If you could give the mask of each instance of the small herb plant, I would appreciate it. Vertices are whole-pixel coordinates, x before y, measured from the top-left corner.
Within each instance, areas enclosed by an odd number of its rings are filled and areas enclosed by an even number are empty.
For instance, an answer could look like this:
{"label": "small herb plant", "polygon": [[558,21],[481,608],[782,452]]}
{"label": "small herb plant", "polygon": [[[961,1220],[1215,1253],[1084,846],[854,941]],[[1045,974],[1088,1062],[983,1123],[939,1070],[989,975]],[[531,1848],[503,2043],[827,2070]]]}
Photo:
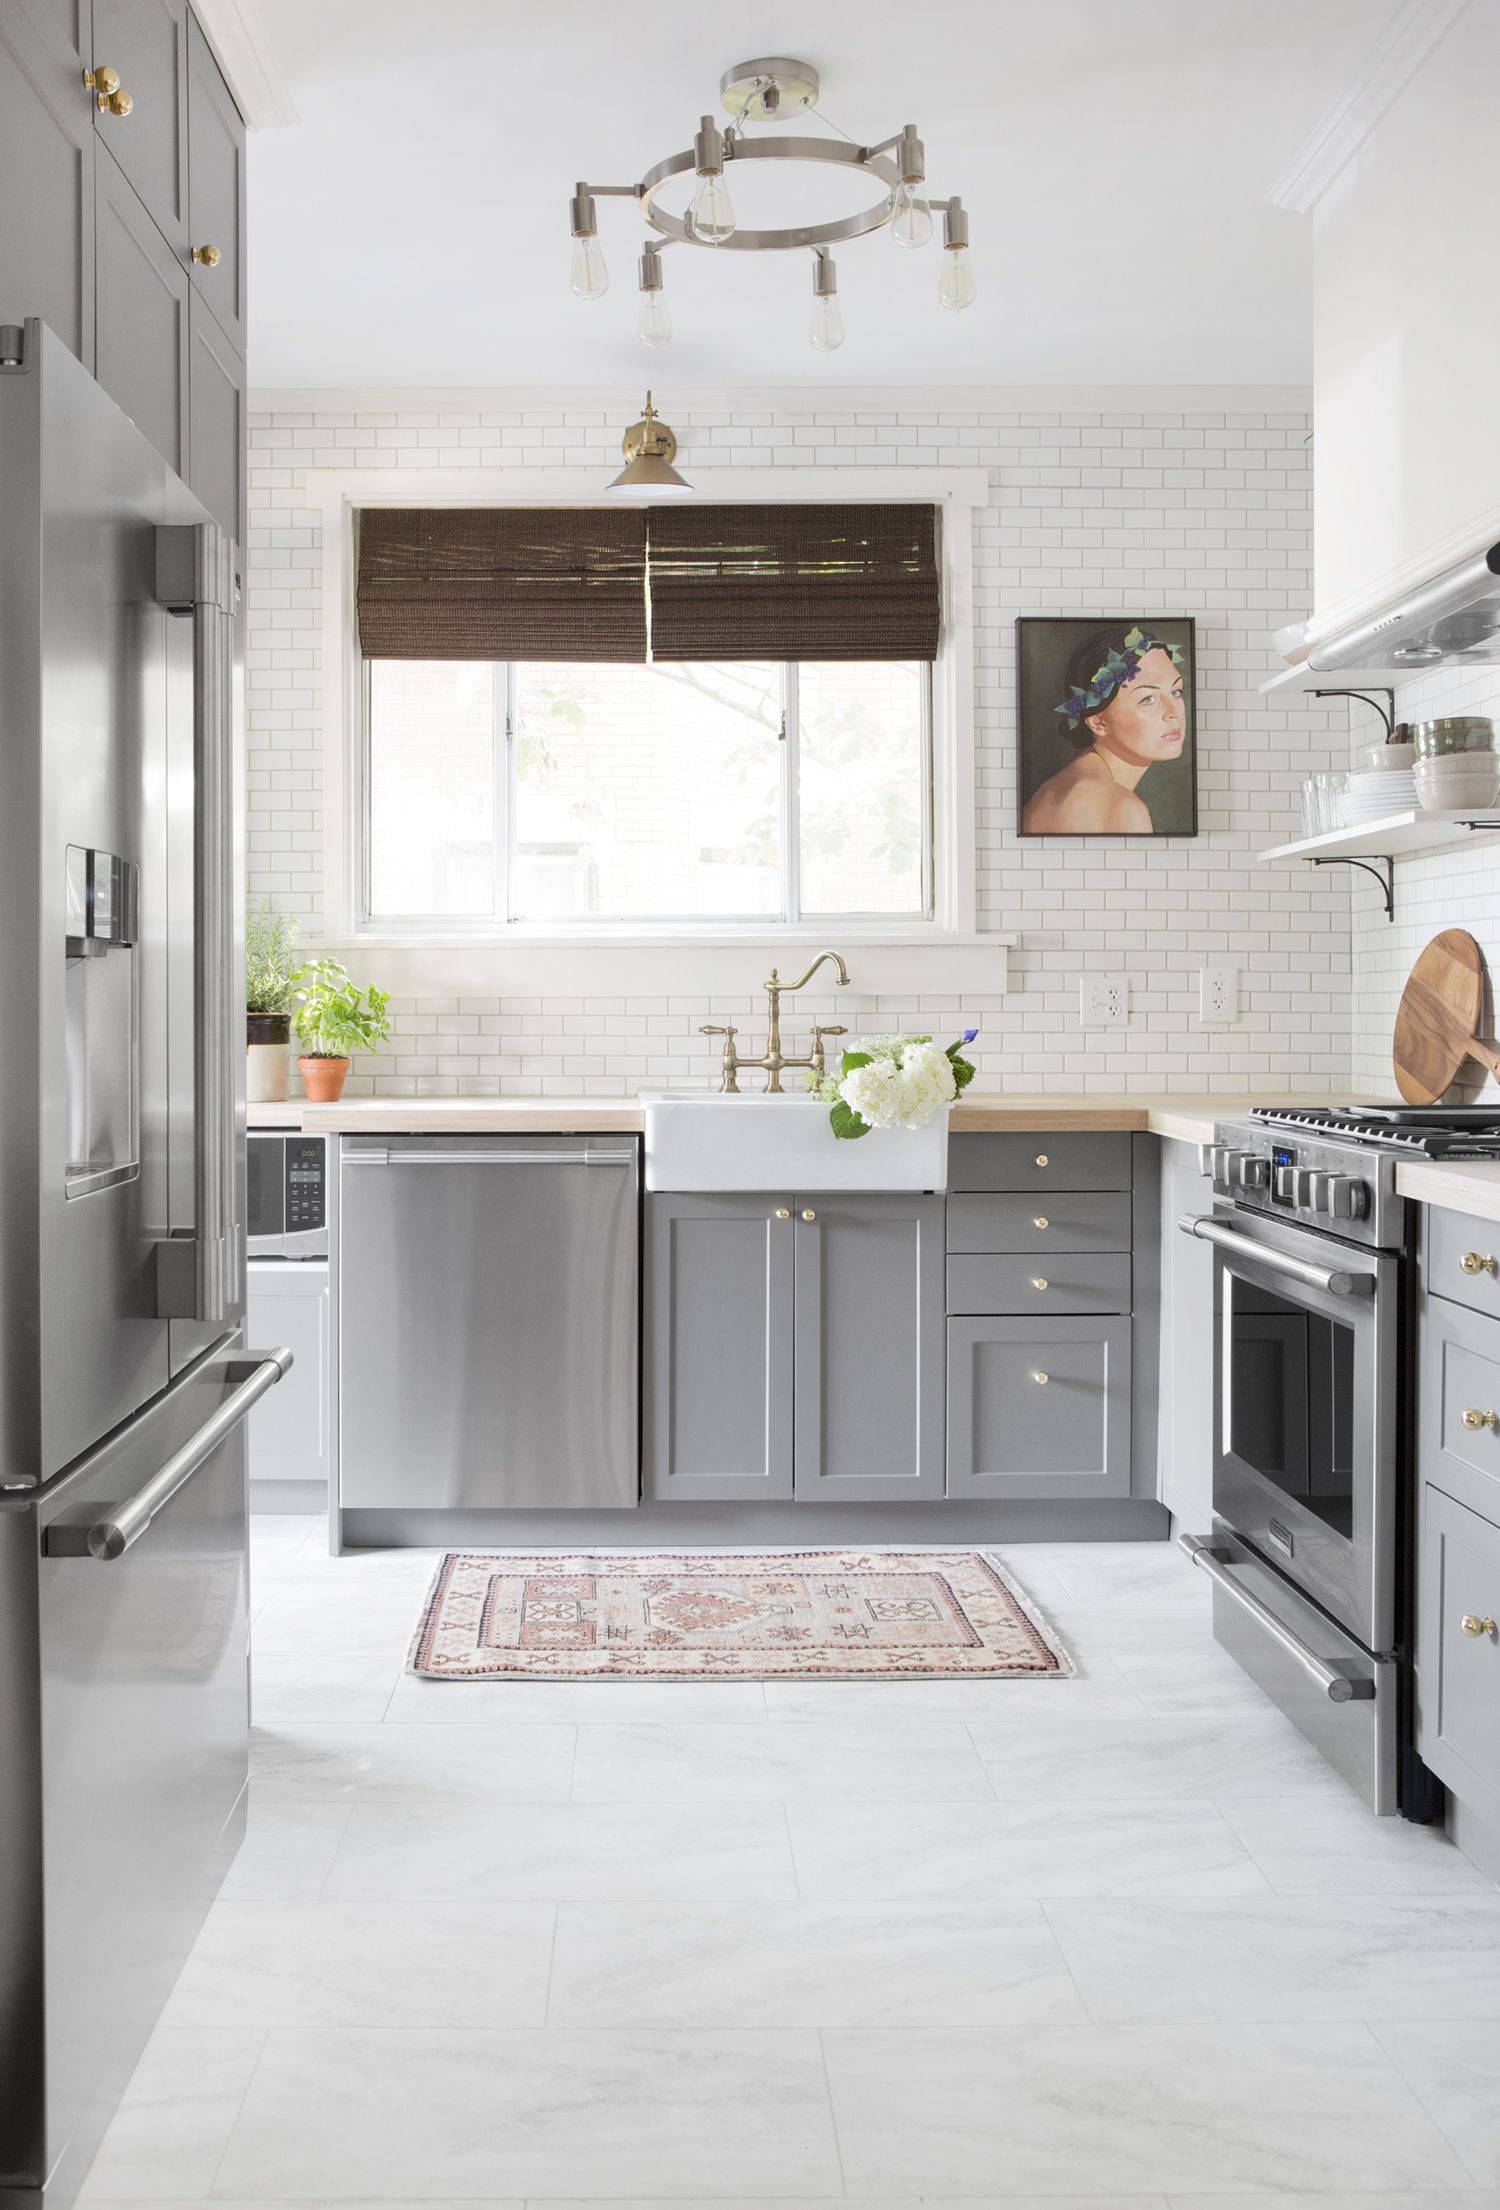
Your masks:
{"label": "small herb plant", "polygon": [[299,972],[294,1023],[305,1056],[343,1059],[362,1051],[371,1051],[392,1032],[386,1010],[390,994],[371,984],[366,991],[353,983],[341,961],[326,957],[312,961]]}
{"label": "small herb plant", "polygon": [[246,1011],[251,1014],[283,1016],[294,1012],[302,970],[297,959],[297,926],[293,916],[273,912],[268,897],[246,913],[245,986]]}
{"label": "small herb plant", "polygon": [[815,1095],[831,1105],[830,1124],[835,1138],[855,1141],[878,1127],[920,1129],[951,1103],[974,1078],[975,1067],[961,1055],[979,1031],[970,1029],[944,1049],[929,1036],[893,1035],[872,1037],[842,1054],[839,1074],[809,1084]]}

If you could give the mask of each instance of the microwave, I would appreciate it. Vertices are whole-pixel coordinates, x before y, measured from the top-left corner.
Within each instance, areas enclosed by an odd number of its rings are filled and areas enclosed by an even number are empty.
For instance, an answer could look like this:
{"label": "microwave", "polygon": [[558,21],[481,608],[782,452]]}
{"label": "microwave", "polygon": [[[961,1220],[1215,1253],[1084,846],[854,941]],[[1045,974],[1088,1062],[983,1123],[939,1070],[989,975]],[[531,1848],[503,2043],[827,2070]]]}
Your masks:
{"label": "microwave", "polygon": [[329,1256],[328,1137],[297,1133],[252,1131],[247,1137],[247,1254],[249,1258],[318,1259]]}

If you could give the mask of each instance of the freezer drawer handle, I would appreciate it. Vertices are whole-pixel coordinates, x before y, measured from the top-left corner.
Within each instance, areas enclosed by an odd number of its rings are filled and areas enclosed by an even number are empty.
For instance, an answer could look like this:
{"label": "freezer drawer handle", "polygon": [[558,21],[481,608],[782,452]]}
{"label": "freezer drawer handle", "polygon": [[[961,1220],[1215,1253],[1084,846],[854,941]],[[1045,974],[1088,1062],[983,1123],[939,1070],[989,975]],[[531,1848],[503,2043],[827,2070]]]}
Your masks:
{"label": "freezer drawer handle", "polygon": [[46,1529],[45,1552],[50,1557],[90,1558],[104,1563],[118,1559],[143,1535],[152,1521],[247,1414],[260,1397],[283,1378],[293,1363],[293,1353],[285,1347],[263,1354],[253,1354],[234,1360],[225,1371],[239,1382],[234,1391],[143,1487],[105,1518],[92,1524],[55,1525]]}
{"label": "freezer drawer handle", "polygon": [[1372,1699],[1376,1693],[1373,1680],[1349,1678],[1324,1662],[1278,1619],[1276,1615],[1227,1571],[1228,1555],[1199,1536],[1184,1534],[1178,1538],[1178,1546],[1196,1566],[1206,1571],[1216,1586],[1248,1612],[1323,1690],[1334,1703]]}
{"label": "freezer drawer handle", "polygon": [[1372,1274],[1320,1267],[1242,1235],[1209,1216],[1182,1215],[1177,1224],[1181,1232],[1214,1245],[1245,1261],[1328,1294],[1347,1297],[1374,1293],[1375,1282]]}

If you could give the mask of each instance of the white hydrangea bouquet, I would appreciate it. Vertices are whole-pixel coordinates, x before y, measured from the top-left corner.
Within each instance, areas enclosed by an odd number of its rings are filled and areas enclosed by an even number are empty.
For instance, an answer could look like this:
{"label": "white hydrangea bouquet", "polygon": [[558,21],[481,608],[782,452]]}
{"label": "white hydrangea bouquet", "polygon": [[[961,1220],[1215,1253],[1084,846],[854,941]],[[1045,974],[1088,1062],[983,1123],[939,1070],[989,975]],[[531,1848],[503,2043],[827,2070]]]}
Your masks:
{"label": "white hydrangea bouquet", "polygon": [[873,1036],[842,1054],[839,1072],[819,1082],[809,1076],[809,1086],[814,1095],[830,1104],[830,1125],[836,1138],[851,1140],[865,1136],[875,1128],[921,1129],[950,1104],[974,1078],[976,1068],[961,1055],[979,1032],[971,1028],[945,1049],[928,1036],[900,1035]]}

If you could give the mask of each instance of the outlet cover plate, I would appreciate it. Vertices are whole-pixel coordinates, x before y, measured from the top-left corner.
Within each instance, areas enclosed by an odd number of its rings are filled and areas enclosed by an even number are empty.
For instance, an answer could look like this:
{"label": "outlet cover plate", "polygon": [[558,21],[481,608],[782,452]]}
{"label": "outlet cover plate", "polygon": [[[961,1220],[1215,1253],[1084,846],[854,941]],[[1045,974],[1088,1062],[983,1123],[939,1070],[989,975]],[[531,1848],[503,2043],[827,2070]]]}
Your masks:
{"label": "outlet cover plate", "polygon": [[1127,1026],[1129,1018],[1129,974],[1116,973],[1081,977],[1080,982],[1080,1026],[1088,1028]]}
{"label": "outlet cover plate", "polygon": [[1198,1020],[1201,1027],[1227,1027],[1235,1025],[1239,1016],[1239,969],[1232,964],[1204,964],[1199,971],[1199,999]]}

